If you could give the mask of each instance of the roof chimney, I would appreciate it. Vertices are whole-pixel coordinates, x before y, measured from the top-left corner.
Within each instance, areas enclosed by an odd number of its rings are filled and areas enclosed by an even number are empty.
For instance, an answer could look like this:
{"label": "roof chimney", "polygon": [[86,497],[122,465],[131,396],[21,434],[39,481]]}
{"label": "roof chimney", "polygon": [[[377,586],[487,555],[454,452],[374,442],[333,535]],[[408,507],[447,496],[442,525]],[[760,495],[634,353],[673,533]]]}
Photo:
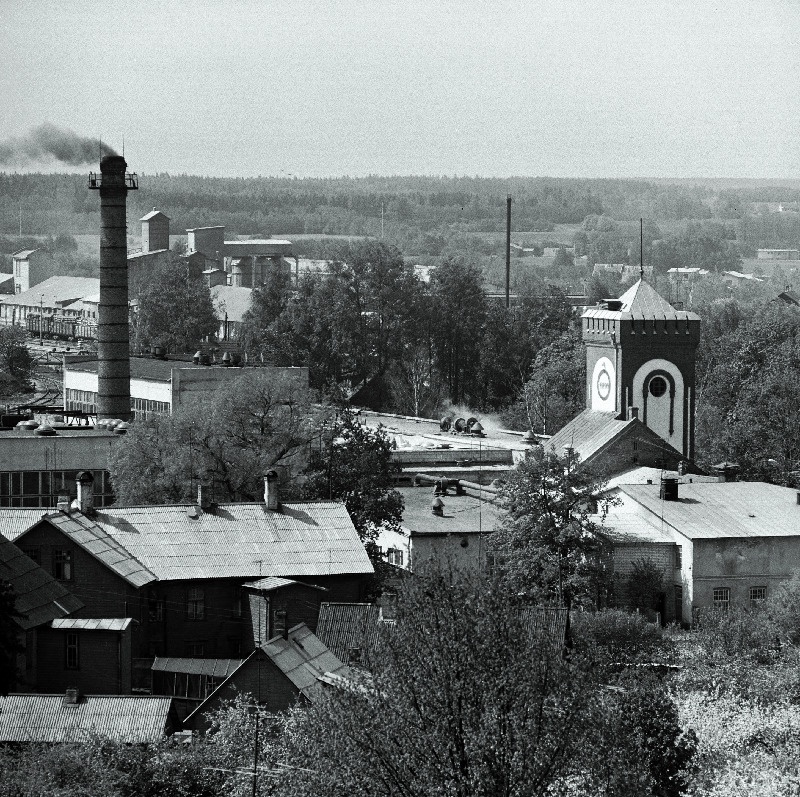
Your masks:
{"label": "roof chimney", "polygon": [[[70,507],[70,497],[68,493],[64,492],[63,493],[59,492],[57,499],[57,510],[62,512],[69,515]],[[61,489],[65,489],[63,485]]]}
{"label": "roof chimney", "polygon": [[73,687],[65,689],[65,694],[62,700],[62,706],[73,705],[77,705],[79,701],[80,694],[78,689]]}
{"label": "roof chimney", "polygon": [[92,473],[88,471],[82,471],[77,474],[76,480],[77,490],[77,507],[84,515],[92,515],[94,512],[94,507],[93,488],[94,478]]}
{"label": "roof chimney", "polygon": [[442,517],[444,516],[444,502],[439,497],[435,497],[432,503],[431,508],[432,514]]}
{"label": "roof chimney", "polygon": [[660,498],[665,501],[678,501],[679,497],[679,479],[672,477],[663,477],[661,481]]}
{"label": "roof chimney", "polygon": [[269,470],[264,477],[264,501],[267,510],[274,511],[278,511],[280,506],[279,495],[279,478],[276,470]]}

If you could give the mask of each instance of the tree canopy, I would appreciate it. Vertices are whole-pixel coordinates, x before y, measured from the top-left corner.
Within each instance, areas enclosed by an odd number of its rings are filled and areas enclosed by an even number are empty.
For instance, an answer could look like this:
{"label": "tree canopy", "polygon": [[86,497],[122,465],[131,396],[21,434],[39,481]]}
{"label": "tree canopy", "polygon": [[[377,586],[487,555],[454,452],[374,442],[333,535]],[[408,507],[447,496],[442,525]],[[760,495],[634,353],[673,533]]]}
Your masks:
{"label": "tree canopy", "polygon": [[602,517],[596,517],[593,497],[603,485],[603,479],[581,467],[578,455],[571,451],[560,454],[551,449],[529,456],[509,475],[503,494],[509,512],[502,526],[489,537],[489,547],[499,578],[508,590],[522,599],[537,603],[556,603],[571,609],[574,605],[603,606],[608,602],[611,584],[610,547],[602,535]]}
{"label": "tree canopy", "polygon": [[24,330],[18,327],[1,327],[0,332],[0,395],[9,396],[18,393],[29,392],[33,390],[33,380],[35,368],[35,361],[26,346],[26,336]]}
{"label": "tree canopy", "polygon": [[304,465],[307,450],[328,410],[321,406],[312,406],[309,391],[286,379],[277,379],[271,369],[249,368],[217,390],[211,400],[182,407],[172,416],[156,415],[148,419],[140,418],[114,448],[109,468],[117,500],[122,504],[180,502],[195,499],[197,485],[202,484],[210,488],[216,500],[259,500],[263,494],[263,474],[280,464],[296,474]]}
{"label": "tree canopy", "polygon": [[200,279],[190,277],[187,269],[176,259],[155,269],[152,278],[141,287],[137,299],[138,303],[133,318],[132,338],[137,349],[155,345],[164,347],[168,353],[193,353],[204,338],[215,335],[218,330],[219,323],[208,286]]}
{"label": "tree canopy", "polygon": [[318,447],[312,449],[307,468],[304,495],[309,498],[342,499],[374,565],[381,565],[382,559],[376,545],[380,527],[399,529],[403,508],[403,498],[393,487],[393,475],[400,469],[391,459],[394,443],[382,428],[372,429],[360,424],[357,416],[342,408],[335,420],[324,429]]}

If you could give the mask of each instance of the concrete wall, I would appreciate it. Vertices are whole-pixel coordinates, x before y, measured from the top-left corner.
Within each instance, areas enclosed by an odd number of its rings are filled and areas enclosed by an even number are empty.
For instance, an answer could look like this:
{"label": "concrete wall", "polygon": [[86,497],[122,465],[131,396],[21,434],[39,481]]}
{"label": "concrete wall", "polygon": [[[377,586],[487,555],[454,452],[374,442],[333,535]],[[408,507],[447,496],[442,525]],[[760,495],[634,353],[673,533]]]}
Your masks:
{"label": "concrete wall", "polygon": [[211,259],[216,260],[218,255],[221,259],[225,254],[224,226],[187,229],[188,239],[188,250],[201,252]]}
{"label": "concrete wall", "polygon": [[79,470],[107,470],[112,448],[120,436],[109,433],[92,432],[81,432],[73,435],[39,436],[30,433],[30,437],[4,434],[0,431],[0,471],[22,472],[26,471]]}
{"label": "concrete wall", "polygon": [[766,587],[768,598],[779,584],[791,578],[795,570],[800,569],[800,527],[796,537],[769,537],[728,539],[694,539],[693,585],[694,589],[694,607],[701,609],[713,606],[713,589],[719,587],[730,588],[730,606],[749,607],[750,603],[750,587]]}
{"label": "concrete wall", "polygon": [[142,252],[147,253],[156,250],[170,248],[169,241],[169,218],[162,213],[142,222]]}
{"label": "concrete wall", "polygon": [[423,533],[412,533],[411,538],[411,569],[415,572],[424,571],[426,565],[435,562],[453,566],[457,569],[472,572],[480,572],[485,568],[486,560],[487,539],[491,531],[482,533],[468,532],[447,534]]}

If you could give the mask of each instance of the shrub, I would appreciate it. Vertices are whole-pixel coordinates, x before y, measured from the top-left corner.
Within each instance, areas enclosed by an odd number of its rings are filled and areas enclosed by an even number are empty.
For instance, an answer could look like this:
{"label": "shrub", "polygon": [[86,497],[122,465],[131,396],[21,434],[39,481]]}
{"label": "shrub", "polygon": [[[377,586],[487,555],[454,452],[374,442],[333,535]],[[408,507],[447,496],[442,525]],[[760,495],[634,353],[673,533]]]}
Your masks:
{"label": "shrub", "polygon": [[588,651],[594,650],[598,654],[624,661],[652,658],[663,658],[670,649],[670,644],[659,625],[650,622],[641,614],[612,609],[602,611],[577,613],[572,620],[572,632],[576,648]]}

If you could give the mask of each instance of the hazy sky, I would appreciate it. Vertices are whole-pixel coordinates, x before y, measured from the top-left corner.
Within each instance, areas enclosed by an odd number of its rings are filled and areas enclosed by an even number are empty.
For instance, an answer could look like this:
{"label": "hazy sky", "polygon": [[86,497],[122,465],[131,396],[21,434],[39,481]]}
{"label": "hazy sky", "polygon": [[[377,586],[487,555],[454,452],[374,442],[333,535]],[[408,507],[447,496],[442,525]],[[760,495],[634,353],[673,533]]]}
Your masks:
{"label": "hazy sky", "polygon": [[120,146],[124,135],[129,168],[142,172],[163,171],[232,176],[277,175],[317,176],[379,174],[538,175],[589,177],[800,177],[800,47],[800,3],[730,0],[726,2],[625,0],[442,2],[216,0],[202,1],[0,0],[0,102],[0,142],[47,121]]}

